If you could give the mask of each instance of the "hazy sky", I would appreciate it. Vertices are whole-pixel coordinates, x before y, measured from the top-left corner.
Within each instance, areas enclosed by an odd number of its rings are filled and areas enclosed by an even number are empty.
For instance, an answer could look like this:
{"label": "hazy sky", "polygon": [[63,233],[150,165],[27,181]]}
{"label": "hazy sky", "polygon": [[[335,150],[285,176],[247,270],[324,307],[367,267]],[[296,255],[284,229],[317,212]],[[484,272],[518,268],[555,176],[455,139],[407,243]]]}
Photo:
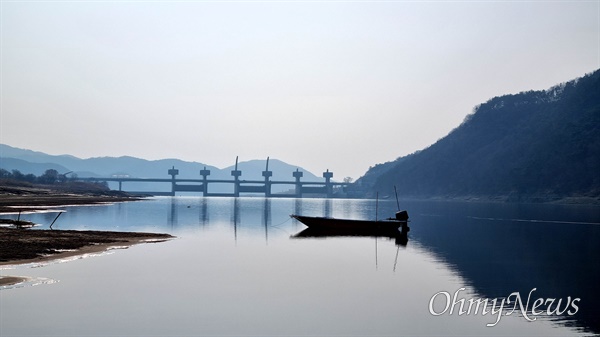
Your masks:
{"label": "hazy sky", "polygon": [[425,148],[459,125],[474,106],[500,95],[547,88],[600,68],[600,1],[483,1],[247,1],[224,2],[182,1],[1,1],[1,84],[0,143],[55,154],[71,154],[82,158],[129,155],[149,159],[176,158],[224,167],[233,164],[237,154],[241,160],[275,158],[304,167],[318,175],[329,168],[337,181],[348,175],[356,179],[371,166]]}

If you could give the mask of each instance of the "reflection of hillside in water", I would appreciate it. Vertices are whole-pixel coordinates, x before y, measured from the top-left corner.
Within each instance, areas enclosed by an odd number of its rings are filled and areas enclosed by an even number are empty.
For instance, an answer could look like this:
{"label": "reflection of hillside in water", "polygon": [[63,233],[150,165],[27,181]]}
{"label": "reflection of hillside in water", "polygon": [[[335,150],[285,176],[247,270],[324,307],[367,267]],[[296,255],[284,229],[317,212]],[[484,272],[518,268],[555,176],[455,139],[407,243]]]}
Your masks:
{"label": "reflection of hillside in water", "polygon": [[[444,216],[421,216],[411,232],[411,238],[438,257],[451,268],[456,271],[480,294],[488,298],[506,297],[515,292],[519,292],[524,301],[533,288],[529,309],[536,298],[563,300],[563,308],[568,297],[581,299],[578,312],[573,316],[566,316],[558,318],[568,325],[574,325],[596,333],[600,332],[600,310],[597,309],[600,293],[597,283],[600,278],[600,244],[600,225],[583,222],[575,223],[514,220],[510,213],[504,213],[501,219],[466,217],[467,212],[459,205],[449,204],[445,207],[458,207],[453,210],[447,208]],[[548,218],[548,214],[534,212],[528,215],[528,219],[541,219]],[[590,220],[598,214],[592,212]],[[540,207],[538,205],[520,207]]]}
{"label": "reflection of hillside in water", "polygon": [[[401,205],[410,211],[411,230],[406,238],[392,238],[399,245],[406,245],[406,241],[411,241],[438,257],[440,261],[459,274],[480,295],[487,298],[503,298],[517,291],[525,300],[533,288],[531,304],[536,298],[553,299],[581,298],[578,312],[573,316],[556,317],[566,324],[585,328],[590,331],[600,333],[599,311],[595,304],[600,301],[600,291],[596,284],[600,277],[600,227],[597,223],[600,216],[596,207],[537,205],[492,204],[438,202],[405,202]],[[288,221],[290,213],[324,216],[356,215],[369,218],[375,210],[367,208],[358,210],[356,201],[308,200],[295,199],[275,201],[263,198],[207,198],[191,199],[173,198],[168,221],[171,228],[193,224],[211,226],[217,223],[224,223],[233,227],[236,240],[240,229],[263,232],[266,240],[283,224],[299,237],[325,238],[335,236],[348,236],[348,233],[315,233],[303,230],[307,227]],[[380,202],[379,214],[394,214],[396,203]],[[374,236],[368,233],[360,236]]]}

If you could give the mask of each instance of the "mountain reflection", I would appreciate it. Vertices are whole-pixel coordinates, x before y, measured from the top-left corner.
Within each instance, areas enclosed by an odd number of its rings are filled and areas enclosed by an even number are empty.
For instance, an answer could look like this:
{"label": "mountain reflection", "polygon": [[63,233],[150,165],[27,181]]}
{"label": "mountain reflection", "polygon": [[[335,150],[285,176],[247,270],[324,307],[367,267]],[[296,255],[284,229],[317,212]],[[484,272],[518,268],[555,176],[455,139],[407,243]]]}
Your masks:
{"label": "mountain reflection", "polygon": [[[549,210],[550,205],[499,205],[503,210],[490,210],[498,215],[489,217],[489,210],[474,209],[474,204],[437,204],[436,210],[428,209],[426,215],[419,219],[419,226],[413,228],[412,238],[458,273],[480,294],[488,298],[504,298],[517,291],[525,300],[532,289],[536,289],[532,296],[530,306],[536,298],[574,299],[580,297],[579,310],[574,316],[562,316],[567,325],[574,325],[596,333],[600,332],[599,312],[597,308],[600,292],[597,283],[600,278],[600,244],[600,226],[587,221],[597,221],[597,210],[590,211],[589,216],[578,223],[569,223],[570,214],[561,214],[558,209]],[[469,214],[487,214],[487,217],[465,216]],[[552,220],[546,221],[542,219],[565,219],[564,222]]]}
{"label": "mountain reflection", "polygon": [[[272,200],[267,198],[172,198],[169,210],[168,223],[171,228],[199,225],[206,226],[224,225],[233,227],[233,235],[236,241],[242,227],[245,233],[263,231],[266,241],[278,229],[277,234],[299,239],[304,238],[328,239],[334,237],[391,238],[398,247],[405,246],[409,240],[417,247],[427,251],[458,274],[480,296],[487,298],[504,298],[517,291],[524,298],[535,288],[531,301],[540,298],[581,298],[576,315],[560,317],[563,324],[576,326],[600,334],[600,310],[596,309],[600,298],[600,289],[596,286],[600,277],[600,232],[598,207],[588,207],[545,205],[502,204],[403,201],[403,208],[408,209],[411,219],[411,232],[403,237],[394,234],[327,232],[309,230],[288,216],[293,213],[309,215],[369,219],[375,218],[375,201],[307,199]],[[379,201],[379,214],[393,214],[397,203]]]}

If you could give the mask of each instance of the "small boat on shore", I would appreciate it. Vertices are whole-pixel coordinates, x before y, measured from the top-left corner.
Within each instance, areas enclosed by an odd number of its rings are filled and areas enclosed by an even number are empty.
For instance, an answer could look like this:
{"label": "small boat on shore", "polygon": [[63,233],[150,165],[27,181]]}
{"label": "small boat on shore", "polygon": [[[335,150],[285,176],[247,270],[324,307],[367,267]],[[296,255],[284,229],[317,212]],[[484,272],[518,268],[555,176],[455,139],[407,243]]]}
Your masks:
{"label": "small boat on shore", "polygon": [[13,226],[17,228],[30,228],[35,226],[35,223],[28,221],[22,220],[16,219],[18,220],[12,219],[0,219],[0,226]]}
{"label": "small boat on shore", "polygon": [[297,215],[289,215],[293,218],[299,221],[311,229],[326,229],[349,230],[364,230],[375,231],[379,230],[383,231],[396,230],[401,227],[403,232],[408,232],[408,215],[407,211],[397,211],[394,218],[390,218],[383,220],[368,220],[342,219],[327,217],[316,217]]}

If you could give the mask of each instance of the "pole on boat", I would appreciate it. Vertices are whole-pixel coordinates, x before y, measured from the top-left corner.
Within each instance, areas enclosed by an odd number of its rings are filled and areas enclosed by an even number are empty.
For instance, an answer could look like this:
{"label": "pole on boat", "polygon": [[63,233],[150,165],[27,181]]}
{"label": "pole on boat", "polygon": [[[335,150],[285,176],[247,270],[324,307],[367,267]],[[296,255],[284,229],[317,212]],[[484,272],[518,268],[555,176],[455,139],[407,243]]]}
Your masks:
{"label": "pole on boat", "polygon": [[[375,236],[375,253],[376,270],[378,270],[378,247],[377,236]],[[375,221],[378,221],[378,192],[376,192],[376,212]]]}
{"label": "pole on boat", "polygon": [[376,212],[375,221],[378,221],[378,192],[376,192]]}
{"label": "pole on boat", "polygon": [[397,203],[398,211],[400,211],[399,201],[396,187],[394,184],[394,189]]}

